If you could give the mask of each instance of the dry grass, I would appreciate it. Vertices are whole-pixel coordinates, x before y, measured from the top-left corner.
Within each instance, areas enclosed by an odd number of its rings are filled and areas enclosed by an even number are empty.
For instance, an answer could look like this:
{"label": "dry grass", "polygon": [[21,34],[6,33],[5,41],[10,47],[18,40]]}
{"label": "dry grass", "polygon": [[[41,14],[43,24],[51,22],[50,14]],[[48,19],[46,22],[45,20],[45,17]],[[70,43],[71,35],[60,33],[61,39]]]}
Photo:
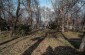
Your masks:
{"label": "dry grass", "polygon": [[54,49],[57,47],[62,46],[69,46],[73,48],[74,48],[68,41],[63,38],[61,33],[57,32],[59,33],[55,33],[58,35],[55,35],[59,37],[55,38],[51,35],[51,37],[49,34],[49,36],[45,38],[46,39],[42,41],[32,54],[33,55],[40,55],[44,53],[45,51],[46,53],[46,49],[50,46]]}
{"label": "dry grass", "polygon": [[[38,46],[33,50],[32,55],[40,55],[44,53],[45,51],[46,53],[46,49],[50,46],[54,49],[57,47],[62,46],[69,46],[73,48],[74,48],[67,40],[63,38],[61,33],[59,32],[55,32],[57,33],[54,33],[50,34],[52,33],[48,34],[48,38],[47,36],[42,42],[40,42]],[[12,54],[15,55],[16,54],[17,55],[21,55],[25,50],[26,52],[26,48],[27,49],[36,43],[37,39],[36,41],[32,41],[31,38],[39,37],[44,33],[49,30],[42,30],[44,31],[39,31],[34,34],[36,35],[30,35],[30,38],[27,38],[21,41],[20,41],[12,46],[9,47],[3,50],[2,55],[4,52],[4,55],[7,53],[8,55]],[[81,33],[71,32],[65,32],[63,33],[66,37],[71,38],[80,38],[77,36]],[[54,36],[55,36],[55,37],[54,38]],[[15,54],[13,54],[13,53],[14,53]]]}
{"label": "dry grass", "polygon": [[74,32],[68,31],[70,32],[63,32],[64,35],[68,38],[79,38],[79,35],[82,34],[78,32]]}
{"label": "dry grass", "polygon": [[4,33],[6,34],[0,34],[0,43],[4,41],[8,40],[12,37],[9,36],[9,33]]}

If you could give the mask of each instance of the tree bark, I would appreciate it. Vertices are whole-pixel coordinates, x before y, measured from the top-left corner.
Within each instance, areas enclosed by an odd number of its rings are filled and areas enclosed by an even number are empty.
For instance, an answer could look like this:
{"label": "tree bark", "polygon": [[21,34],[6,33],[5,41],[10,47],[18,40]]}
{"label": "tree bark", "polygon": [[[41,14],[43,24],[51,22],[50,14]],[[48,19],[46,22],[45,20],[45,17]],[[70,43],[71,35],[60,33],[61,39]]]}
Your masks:
{"label": "tree bark", "polygon": [[84,52],[85,50],[85,31],[83,34],[83,38],[81,43],[80,46],[79,50],[80,52]]}
{"label": "tree bark", "polygon": [[31,7],[30,3],[31,5],[31,0],[28,0],[28,9],[29,15],[30,25],[32,25],[32,13]]}

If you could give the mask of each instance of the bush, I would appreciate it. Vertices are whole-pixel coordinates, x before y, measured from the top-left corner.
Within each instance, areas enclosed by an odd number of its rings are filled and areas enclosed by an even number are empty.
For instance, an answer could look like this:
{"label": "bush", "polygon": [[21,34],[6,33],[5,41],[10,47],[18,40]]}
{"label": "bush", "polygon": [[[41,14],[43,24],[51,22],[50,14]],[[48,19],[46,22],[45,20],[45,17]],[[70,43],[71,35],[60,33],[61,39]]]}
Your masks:
{"label": "bush", "polygon": [[0,30],[2,31],[6,30],[7,24],[5,20],[4,19],[0,19]]}
{"label": "bush", "polygon": [[31,30],[30,26],[31,28],[31,25],[25,25],[21,24],[17,26],[16,27],[15,34],[21,35],[25,35],[29,33],[28,32],[32,31]]}
{"label": "bush", "polygon": [[57,27],[56,23],[53,22],[49,24],[49,29],[56,29]]}

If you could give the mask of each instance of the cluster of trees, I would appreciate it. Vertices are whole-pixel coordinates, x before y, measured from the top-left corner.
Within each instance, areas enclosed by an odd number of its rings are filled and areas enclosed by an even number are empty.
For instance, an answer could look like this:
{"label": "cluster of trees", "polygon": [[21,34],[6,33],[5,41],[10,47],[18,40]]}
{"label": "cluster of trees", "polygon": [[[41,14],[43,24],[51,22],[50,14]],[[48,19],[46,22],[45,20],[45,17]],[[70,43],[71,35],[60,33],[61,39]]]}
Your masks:
{"label": "cluster of trees", "polygon": [[[6,30],[4,29],[9,30],[9,29],[12,30],[12,34],[16,32],[16,30],[20,29],[18,30],[20,31],[22,29],[27,29],[25,28],[29,29],[31,26],[31,29],[35,28],[39,28],[40,22],[41,21],[40,16],[40,11],[39,0],[0,0],[0,30],[3,31],[2,29]],[[33,21],[34,22],[36,21],[36,25],[35,23],[33,25]]]}
{"label": "cluster of trees", "polygon": [[55,21],[57,25],[59,31],[60,29],[62,32],[72,30],[73,31],[77,31],[84,32],[83,35],[82,41],[80,45],[80,48],[79,48],[81,52],[84,52],[85,50],[85,8],[84,10],[85,6],[85,1],[83,0],[51,0],[51,2],[53,6],[55,13],[57,16],[55,17]]}
{"label": "cluster of trees", "polygon": [[62,31],[62,32],[71,30],[74,31],[81,31],[83,32],[85,28],[85,12],[84,7],[85,9],[85,4],[84,0],[48,0],[51,2],[53,9],[54,10],[44,7],[40,7],[39,0],[0,0],[0,31],[7,30],[11,30],[12,32],[12,34],[16,32],[20,33],[24,32],[25,33],[31,30],[38,29],[42,28],[40,27],[44,28],[57,29],[58,31]]}
{"label": "cluster of trees", "polygon": [[[15,30],[19,30],[19,31],[23,29],[25,29],[21,27],[25,26],[27,29],[31,29],[29,28],[34,29],[47,28],[47,26],[51,26],[48,24],[52,24],[50,23],[54,21],[51,20],[53,20],[55,16],[54,11],[51,11],[51,9],[44,7],[40,7],[39,0],[0,0],[0,17],[1,21],[0,19],[1,25],[0,26],[0,30],[3,31],[2,29],[7,30],[11,30],[12,32],[12,34],[16,32],[19,32]],[[5,23],[5,27],[4,25]]]}
{"label": "cluster of trees", "polygon": [[[1,24],[6,24],[7,26],[5,26],[6,30],[8,26],[9,26],[13,28],[11,29],[16,30],[16,26],[21,25],[19,24],[28,25],[33,29],[39,29],[41,25],[42,26],[44,26],[40,24],[44,23],[46,25],[44,25],[45,27],[48,26],[50,27],[51,25],[48,24],[54,23],[56,24],[56,28],[61,31],[67,31],[71,30],[76,31],[83,31],[85,27],[85,21],[84,23],[85,19],[85,15],[84,17],[85,13],[84,8],[85,2],[82,0],[50,0],[54,10],[53,12],[52,9],[47,8],[43,7],[40,7],[39,0],[15,0],[17,1],[13,0],[0,0],[0,20]],[[1,26],[3,25],[0,25],[0,27]]]}
{"label": "cluster of trees", "polygon": [[64,31],[62,32],[70,30],[76,31],[80,31],[84,30],[85,26],[83,25],[85,24],[84,21],[85,16],[84,18],[85,11],[84,8],[85,8],[84,4],[85,6],[85,4],[84,0],[51,0],[51,2],[53,6],[55,12],[57,16],[55,17],[58,28],[61,28],[58,30]]}

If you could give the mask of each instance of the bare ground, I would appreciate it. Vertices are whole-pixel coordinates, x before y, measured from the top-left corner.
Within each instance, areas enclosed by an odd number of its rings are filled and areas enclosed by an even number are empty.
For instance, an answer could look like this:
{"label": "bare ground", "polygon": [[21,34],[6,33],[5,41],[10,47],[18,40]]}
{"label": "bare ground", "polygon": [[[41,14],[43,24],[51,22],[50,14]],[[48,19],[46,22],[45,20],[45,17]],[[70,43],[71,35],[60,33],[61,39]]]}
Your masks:
{"label": "bare ground", "polygon": [[[48,51],[49,47],[52,48],[53,51],[55,51],[55,48],[61,46],[68,46],[75,49],[73,45],[71,45],[71,43],[62,36],[64,35],[59,34],[61,35],[57,35],[55,32],[56,35],[55,35],[52,33],[47,34],[47,36],[46,37],[42,37],[45,35],[45,32],[42,33],[34,34],[26,36],[27,37],[22,37],[7,43],[2,45],[0,45],[0,55],[44,55],[42,54],[46,55],[48,55],[43,53],[46,53]],[[53,53],[52,55],[54,55]]]}

